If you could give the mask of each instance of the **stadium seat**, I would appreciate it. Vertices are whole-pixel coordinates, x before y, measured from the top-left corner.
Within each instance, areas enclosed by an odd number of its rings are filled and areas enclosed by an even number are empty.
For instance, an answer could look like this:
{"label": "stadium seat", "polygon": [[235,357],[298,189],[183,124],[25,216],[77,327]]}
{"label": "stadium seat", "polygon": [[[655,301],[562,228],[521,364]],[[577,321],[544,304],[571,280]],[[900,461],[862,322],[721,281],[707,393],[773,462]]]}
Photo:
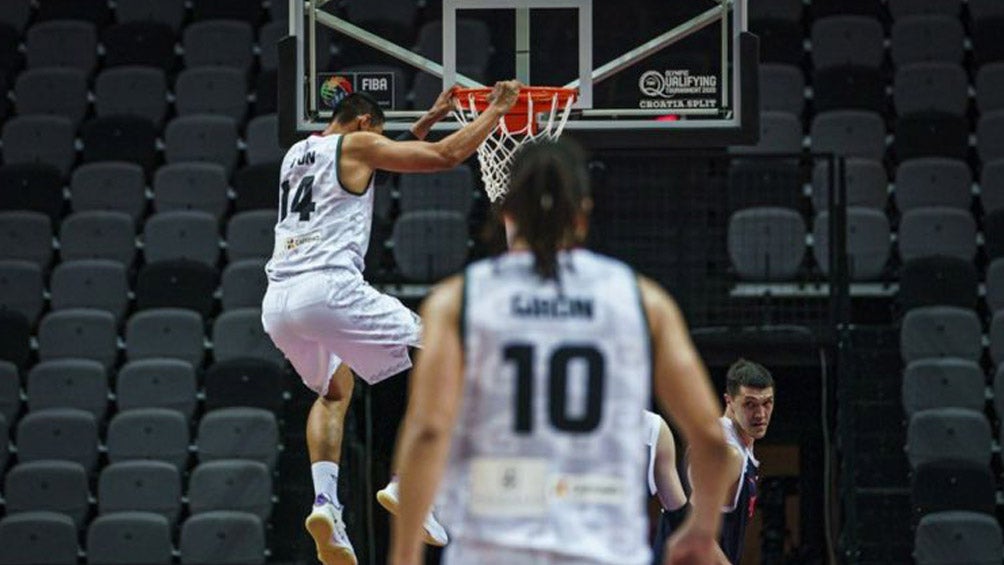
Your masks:
{"label": "stadium seat", "polygon": [[918,63],[902,66],[896,72],[893,88],[893,97],[897,113],[902,116],[922,112],[938,112],[958,116],[964,116],[969,105],[968,88],[968,78],[963,67],[957,64],[932,62],[934,63]]}
{"label": "stadium seat", "polygon": [[28,373],[26,390],[29,410],[33,412],[51,408],[74,408],[90,413],[98,422],[102,421],[107,410],[109,395],[107,369],[96,361],[85,359],[60,359],[52,361],[44,361],[34,366]]}
{"label": "stadium seat", "polygon": [[13,311],[21,314],[28,320],[33,323],[37,320],[44,303],[44,293],[42,269],[36,264],[31,262],[18,260],[0,260],[0,309]]}
{"label": "stadium seat", "polygon": [[68,118],[75,127],[79,125],[89,109],[87,75],[83,70],[71,68],[47,67],[28,70],[18,75],[14,88],[18,114],[23,116],[34,115],[44,115]]}
{"label": "stadium seat", "polygon": [[901,258],[905,261],[916,258],[935,255],[955,257],[966,260],[972,260],[976,254],[976,223],[968,210],[943,207],[925,207],[910,210],[902,215],[898,239]]}
{"label": "stadium seat", "polygon": [[891,54],[894,65],[898,67],[912,63],[929,62],[962,63],[964,53],[964,30],[958,18],[948,17],[941,15],[918,15],[901,18],[894,22],[891,33]]}
{"label": "stadium seat", "polygon": [[753,21],[757,21],[765,19],[784,19],[794,22],[800,22],[803,15],[804,7],[802,2],[798,0],[776,0],[772,2],[755,3],[749,6],[748,18]]}
{"label": "stadium seat", "polygon": [[279,197],[279,190],[280,162],[269,162],[242,168],[234,176],[233,183],[236,194],[235,201],[236,212],[263,209],[276,209]]}
{"label": "stadium seat", "polygon": [[8,0],[4,2],[0,2],[0,23],[10,27],[14,30],[19,33],[23,32],[29,20],[32,10],[32,0]]}
{"label": "stadium seat", "polygon": [[984,216],[984,227],[983,231],[984,239],[984,250],[987,257],[991,261],[1004,256],[1004,210],[997,210]]}
{"label": "stadium seat", "polygon": [[994,373],[993,387],[994,403],[994,407],[998,413],[1003,413],[1004,407],[1004,365],[999,365]]}
{"label": "stadium seat", "polygon": [[996,488],[994,478],[988,465],[964,461],[933,461],[919,466],[914,470],[911,480],[911,497],[914,508],[914,515],[919,518],[929,514],[948,511],[965,511],[993,515],[995,511]]}
{"label": "stadium seat", "polygon": [[146,310],[154,308],[181,308],[195,311],[204,318],[208,318],[214,309],[215,301],[214,295],[219,277],[217,270],[202,263],[181,259],[160,261],[146,264],[139,272],[135,289],[138,310]]}
{"label": "stadium seat", "polygon": [[230,360],[216,362],[206,372],[204,381],[205,395],[205,410],[210,411],[223,408],[242,407],[261,408],[278,414],[283,404],[283,387],[284,373],[274,362],[253,358],[235,358]]}
{"label": "stadium seat", "polygon": [[154,67],[132,66],[121,66],[107,69],[99,74],[95,83],[95,109],[98,117],[125,116],[141,117],[158,126],[162,124],[167,112],[167,81],[165,73],[162,69]]}
{"label": "stadium seat", "polygon": [[172,72],[176,66],[175,43],[175,33],[168,25],[149,21],[137,21],[112,25],[102,31],[102,40],[105,50],[105,66],[109,68],[128,66],[143,66],[156,68],[168,73]]}
{"label": "stadium seat", "polygon": [[429,210],[453,211],[467,216],[470,212],[473,198],[474,182],[470,168],[465,165],[451,170],[437,173],[402,175],[400,179],[400,203],[401,213]]}
{"label": "stadium seat", "polygon": [[108,459],[111,464],[135,460],[150,460],[167,462],[173,465],[180,471],[184,469],[188,459],[189,435],[189,422],[181,413],[173,410],[157,408],[144,408],[120,412],[109,423],[107,438]]}
{"label": "stadium seat", "polygon": [[264,463],[271,469],[275,465],[279,440],[276,418],[270,411],[254,408],[227,408],[207,412],[199,422],[196,444],[200,463],[225,459],[247,459]]}
{"label": "stadium seat", "polygon": [[[20,49],[20,33],[12,27],[0,24],[0,70],[0,78],[3,82],[4,91],[8,90],[14,76],[24,65],[24,56]],[[9,104],[7,97],[0,97],[0,115],[6,117]]]}
{"label": "stadium seat", "polygon": [[969,126],[964,116],[931,111],[912,114],[900,117],[896,122],[895,153],[897,161],[901,162],[911,159],[927,157],[942,157],[963,160],[967,158],[969,146]]}
{"label": "stadium seat", "polygon": [[206,66],[221,66],[230,67],[247,72],[253,63],[253,32],[251,26],[245,22],[221,20],[192,23],[185,28],[183,34],[184,61],[187,68]]}
{"label": "stadium seat", "polygon": [[[847,212],[847,233],[846,244],[848,272],[852,280],[859,281],[876,279],[881,275],[890,257],[891,242],[889,220],[882,211],[868,208],[848,207]],[[813,253],[817,264],[824,275],[829,275],[829,212],[823,211],[816,216],[813,235]]]}
{"label": "stadium seat", "polygon": [[971,36],[974,60],[977,67],[1004,61],[1004,46],[999,40],[1004,29],[1004,16],[999,16],[974,19]]}
{"label": "stadium seat", "polygon": [[274,20],[266,24],[259,29],[260,66],[262,71],[274,70],[278,68],[278,52],[277,45],[279,40],[288,35],[289,25],[287,20],[283,19],[279,20]]}
{"label": "stadium seat", "polygon": [[56,512],[70,517],[77,528],[81,528],[89,511],[89,494],[87,472],[79,463],[68,461],[33,461],[20,463],[8,471],[4,483],[4,491],[8,515],[36,511]]}
{"label": "stadium seat", "polygon": [[817,70],[813,79],[814,107],[817,112],[836,110],[858,110],[884,113],[887,107],[886,92],[886,80],[878,69],[870,67],[850,65],[839,65]]}
{"label": "stadium seat", "polygon": [[420,282],[433,282],[458,271],[462,268],[468,253],[468,228],[466,216],[455,212],[437,211],[424,211],[402,214],[395,223],[392,236],[394,259],[401,272],[406,278]]}
{"label": "stadium seat", "polygon": [[977,362],[961,359],[946,358],[942,359],[922,359],[908,363],[903,376],[902,395],[904,411],[908,417],[922,410],[941,408],[962,408],[981,411],[985,404],[985,386],[983,373]]}
{"label": "stadium seat", "polygon": [[134,223],[138,223],[146,208],[146,183],[143,169],[134,163],[118,162],[101,162],[82,165],[74,170],[70,183],[71,206],[74,212],[102,211],[126,213]]}
{"label": "stadium seat", "polygon": [[129,320],[126,327],[126,355],[129,361],[154,358],[172,358],[188,362],[194,367],[200,367],[205,354],[204,346],[203,321],[199,314],[190,310],[171,308],[160,308],[137,312]]}
{"label": "stadium seat", "polygon": [[208,213],[218,220],[223,216],[229,206],[227,173],[223,166],[213,163],[182,162],[160,167],[154,176],[153,189],[154,210],[158,212],[189,211],[199,211]]}
{"label": "stadium seat", "polygon": [[12,363],[18,367],[26,367],[31,351],[30,343],[31,335],[31,326],[26,318],[22,314],[15,312],[0,310],[0,360]]}
{"label": "stadium seat", "polygon": [[766,112],[783,112],[799,116],[803,113],[805,101],[805,80],[800,68],[791,65],[765,63],[760,65],[760,110]]}
{"label": "stadium seat", "polygon": [[121,212],[88,211],[71,214],[62,224],[60,236],[60,249],[62,260],[66,261],[82,259],[105,259],[118,262],[127,268],[132,265],[136,252],[136,239],[134,221],[129,215]]}
{"label": "stadium seat", "polygon": [[796,66],[801,65],[804,53],[802,26],[800,22],[791,21],[787,18],[770,18],[751,22],[750,30],[760,37],[761,61]]}
{"label": "stadium seat", "polygon": [[224,311],[237,308],[252,307],[260,307],[267,287],[267,280],[265,272],[265,260],[259,259],[245,259],[231,262],[223,269],[221,284],[222,298],[221,296],[222,307]]}
{"label": "stadium seat", "polygon": [[[20,378],[17,366],[8,361],[0,361],[0,418],[5,419],[5,425],[11,425],[15,423],[21,407],[21,401]],[[5,437],[5,434],[0,434],[0,438]],[[0,464],[0,469],[4,468],[3,464]]]}
{"label": "stadium seat", "polygon": [[221,313],[213,323],[212,337],[215,360],[220,361],[250,357],[281,364],[284,362],[283,354],[277,349],[262,327],[261,312],[259,308],[238,308]]}
{"label": "stadium seat", "polygon": [[765,207],[741,210],[733,213],[728,222],[727,247],[732,266],[740,278],[767,281],[787,280],[794,277],[802,263],[805,253],[806,228],[803,218],[793,209]]}
{"label": "stadium seat", "polygon": [[260,565],[265,563],[265,547],[264,530],[261,520],[255,515],[241,512],[227,511],[219,511],[200,514],[190,517],[183,525],[180,539],[181,565]]}
{"label": "stadium seat", "polygon": [[983,167],[983,172],[980,179],[980,200],[983,204],[983,209],[984,213],[989,214],[1004,209],[1004,159],[998,159],[987,163]]}
{"label": "stadium seat", "polygon": [[0,210],[16,210],[37,212],[47,215],[54,224],[59,222],[64,208],[63,189],[63,181],[60,171],[52,165],[31,163],[22,163],[0,166]]}
{"label": "stadium seat", "polygon": [[169,123],[165,131],[165,155],[167,163],[192,162],[203,162],[214,163],[224,166],[229,177],[238,160],[238,138],[236,122],[231,118],[223,116],[205,115],[191,115],[176,118]]}
{"label": "stadium seat", "polygon": [[956,18],[961,10],[962,4],[962,0],[889,0],[888,5],[889,10],[894,19],[898,19],[916,15],[942,15]]}
{"label": "stadium seat", "polygon": [[190,510],[192,515],[221,510],[247,512],[256,516],[265,521],[270,517],[272,509],[272,482],[269,469],[265,464],[257,461],[235,460],[220,460],[201,463],[193,470],[189,483],[188,496]]}
{"label": "stadium seat", "polygon": [[118,356],[116,319],[110,312],[92,309],[67,309],[49,313],[40,322],[38,335],[39,349],[39,357],[42,361],[67,358],[90,359],[97,361],[107,369],[113,365]]}
{"label": "stadium seat", "polygon": [[255,117],[249,122],[247,128],[247,147],[246,151],[248,164],[253,165],[271,162],[282,161],[286,152],[280,145],[278,135],[278,117],[274,114]]}
{"label": "stadium seat", "polygon": [[996,565],[1004,549],[1001,529],[995,517],[978,513],[953,511],[929,514],[921,518],[916,530],[914,555],[917,565],[946,565],[956,562],[960,556],[965,556],[966,565]]}
{"label": "stadium seat", "polygon": [[836,16],[851,15],[864,16],[873,19],[879,19],[885,15],[882,0],[815,0],[812,4],[812,17],[818,19]]}
{"label": "stadium seat", "polygon": [[33,25],[27,32],[25,42],[27,64],[28,68],[58,67],[68,67],[78,69],[90,74],[97,65],[97,34],[94,24],[81,21],[50,21]]}
{"label": "stadium seat", "polygon": [[1004,308],[1004,260],[997,259],[991,262],[986,271],[986,299],[989,310],[993,312]]}
{"label": "stadium seat", "polygon": [[193,0],[193,13],[195,21],[199,21],[216,19],[244,21],[253,26],[257,26],[262,16],[262,2],[258,0]]}
{"label": "stadium seat", "polygon": [[215,266],[220,256],[218,225],[216,218],[208,213],[200,211],[175,211],[155,214],[146,221],[144,232],[144,254],[148,263],[177,259],[185,259],[204,263],[209,266]]}
{"label": "stadium seat", "polygon": [[938,408],[920,411],[912,415],[909,422],[906,450],[913,468],[925,463],[940,460],[959,460],[988,465],[992,454],[990,425],[982,412],[960,408]]}
{"label": "stadium seat", "polygon": [[[2,413],[0,413],[0,470],[6,469],[6,465],[10,454],[9,437],[9,427],[6,419]],[[4,400],[1,397],[0,400]]]}
{"label": "stadium seat", "polygon": [[99,516],[89,526],[87,537],[87,565],[171,565],[172,560],[171,527],[167,520],[162,516],[145,512],[121,512],[113,514]]}
{"label": "stadium seat", "polygon": [[[852,65],[877,69],[881,66],[884,58],[884,34],[881,24],[877,19],[855,15],[838,15],[817,20],[811,28],[812,56],[814,68],[818,70],[836,66]],[[848,49],[847,45],[854,45],[855,49]]]}
{"label": "stadium seat", "polygon": [[1004,158],[1004,109],[985,114],[978,120],[976,133],[977,139],[977,151],[981,160],[985,163]]}
{"label": "stadium seat", "polygon": [[51,260],[53,240],[51,222],[47,216],[36,212],[0,212],[0,258],[33,262],[42,268],[46,268]]}
{"label": "stadium seat", "polygon": [[1004,63],[996,63],[986,65],[980,68],[977,74],[975,83],[976,105],[979,113],[987,113],[999,110],[1004,110]]}
{"label": "stadium seat", "polygon": [[76,153],[74,145],[75,127],[70,119],[57,116],[19,116],[9,120],[3,125],[2,138],[5,164],[31,163],[44,164],[54,167],[64,177],[68,174],[76,158]]}
{"label": "stadium seat", "polygon": [[[881,162],[868,159],[850,158],[845,161],[846,201],[848,206],[871,208],[884,211],[888,196],[888,181],[885,169]],[[828,209],[830,178],[829,162],[824,161],[816,164],[813,170],[812,193],[813,208],[817,211],[824,211]],[[834,179],[838,172],[834,170]]]}
{"label": "stadium seat", "polygon": [[157,161],[157,143],[158,127],[147,118],[130,115],[117,115],[96,118],[85,124],[81,129],[81,138],[83,145],[83,159],[86,164],[102,161],[122,161],[137,164],[149,175]]}
{"label": "stadium seat", "polygon": [[0,555],[0,564],[9,565],[41,564],[50,565],[78,565],[77,529],[72,519],[66,515],[50,512],[39,511],[8,515],[0,521],[0,545],[4,550]]}
{"label": "stadium seat", "polygon": [[195,371],[191,364],[178,359],[162,358],[151,358],[128,362],[120,369],[116,381],[116,403],[121,411],[145,408],[160,408],[173,410],[179,412],[188,420],[194,414],[197,402],[196,395],[196,378]]}
{"label": "stadium seat", "polygon": [[38,6],[37,21],[76,20],[92,23],[98,29],[110,22],[111,15],[108,2],[104,0],[40,0]]}
{"label": "stadium seat", "polygon": [[906,161],[900,164],[896,171],[895,188],[894,194],[897,208],[902,212],[925,207],[937,206],[960,209],[968,211],[972,200],[972,174],[967,164],[959,160],[940,158],[923,158]]}
{"label": "stadium seat", "polygon": [[116,0],[116,20],[121,23],[142,22],[154,22],[167,25],[175,34],[180,30],[186,11],[185,0]]}
{"label": "stadium seat", "polygon": [[982,354],[982,327],[976,314],[973,310],[947,306],[932,306],[913,309],[907,312],[902,320],[900,344],[902,358],[907,363],[920,359],[953,357],[965,360],[978,361]]}
{"label": "stadium seat", "polygon": [[179,115],[209,114],[230,117],[238,123],[242,122],[247,114],[247,78],[244,72],[235,68],[206,66],[186,69],[179,74],[175,84],[175,106]]}
{"label": "stadium seat", "polygon": [[1004,311],[995,311],[992,316],[989,331],[989,348],[990,356],[995,364],[1001,364],[1004,360]]}
{"label": "stadium seat", "polygon": [[255,97],[254,115],[264,115],[277,112],[278,100],[278,89],[277,70],[272,70],[264,69],[257,76],[254,89]]}
{"label": "stadium seat", "polygon": [[811,150],[817,153],[835,153],[848,157],[857,157],[882,161],[886,147],[885,139],[886,133],[884,121],[881,116],[876,113],[857,110],[842,110],[821,113],[816,115],[811,124]]}
{"label": "stadium seat", "polygon": [[59,408],[29,412],[18,423],[16,435],[16,444],[18,448],[18,459],[20,463],[45,460],[71,461],[82,465],[88,474],[95,470],[98,460],[98,432],[96,420],[92,414],[78,409]]}
{"label": "stadium seat", "polygon": [[115,463],[107,466],[100,473],[97,497],[99,514],[104,515],[120,512],[148,512],[163,516],[171,525],[175,525],[181,513],[182,499],[182,484],[180,472],[175,466],[162,461],[132,460]]}
{"label": "stadium seat", "polygon": [[955,257],[934,255],[912,259],[904,262],[900,270],[900,288],[896,300],[904,311],[919,307],[941,305],[972,309],[976,308],[978,291],[978,272],[972,260]]}
{"label": "stadium seat", "polygon": [[59,264],[53,271],[50,286],[52,309],[57,310],[72,308],[91,308],[111,312],[117,321],[122,320],[129,303],[129,286],[126,269],[121,263],[108,260],[107,259],[67,261]]}
{"label": "stadium seat", "polygon": [[238,213],[231,218],[227,225],[226,236],[228,261],[236,261],[246,259],[267,259],[271,257],[275,244],[274,229],[277,215],[275,210],[257,210]]}

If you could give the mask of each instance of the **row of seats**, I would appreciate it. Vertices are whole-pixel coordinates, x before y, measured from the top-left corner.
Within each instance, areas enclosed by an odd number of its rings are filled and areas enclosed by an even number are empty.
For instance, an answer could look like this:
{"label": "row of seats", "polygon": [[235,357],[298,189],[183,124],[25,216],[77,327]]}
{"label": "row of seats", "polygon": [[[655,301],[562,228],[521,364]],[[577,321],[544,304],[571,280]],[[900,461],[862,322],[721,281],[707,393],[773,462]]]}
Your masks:
{"label": "row of seats", "polygon": [[263,16],[263,7],[267,9],[273,19],[283,19],[287,16],[288,2],[281,0],[268,1],[252,0],[117,0],[113,3],[103,0],[43,0],[36,2],[29,0],[6,0],[0,8],[0,24],[7,25],[19,32],[23,31],[31,20],[35,8],[34,19],[38,22],[69,19],[87,21],[99,27],[109,24],[113,18],[120,23],[152,21],[166,25],[177,32],[185,20],[187,8],[190,3],[193,21],[220,19],[245,21],[251,25],[259,23]]}
{"label": "row of seats", "polygon": [[750,19],[755,21],[768,20],[779,20],[789,22],[801,22],[805,17],[805,8],[810,9],[813,17],[817,19],[837,15],[853,14],[864,15],[879,19],[885,16],[886,12],[895,20],[900,18],[917,15],[935,15],[958,16],[963,10],[963,6],[967,6],[970,18],[975,22],[1004,16],[1004,10],[996,0],[862,0],[851,2],[844,0],[814,0],[808,4],[800,0],[775,0],[771,2],[753,3],[748,7]]}
{"label": "row of seats", "polygon": [[186,360],[166,357],[152,357],[127,361],[114,375],[114,394],[110,394],[109,370],[100,363],[90,359],[71,358],[40,362],[27,371],[23,391],[18,369],[12,362],[0,361],[0,414],[11,427],[17,423],[24,405],[30,413],[52,408],[73,408],[90,413],[100,422],[104,422],[113,401],[120,413],[139,409],[154,408],[176,412],[189,422],[195,415],[200,404],[206,412],[233,407],[251,407],[278,413],[282,407],[284,370],[272,361],[248,357],[238,357],[213,363],[198,380],[196,367]]}
{"label": "row of seats", "polygon": [[[251,513],[236,511],[215,511],[190,516],[181,528],[178,552],[182,565],[208,565],[236,563],[251,565],[264,564],[266,559],[265,528],[261,519]],[[162,565],[171,563],[174,555],[170,526],[164,517],[144,512],[119,512],[98,517],[91,523],[86,536],[86,562],[90,565],[113,565],[125,563],[132,565]],[[45,563],[55,565],[77,565],[79,552],[76,529],[71,519],[62,514],[40,511],[10,515],[0,521],[0,545],[3,549],[3,562],[18,565]]]}
{"label": "row of seats", "polygon": [[[284,153],[279,145],[276,115],[259,116],[249,122],[246,144],[241,142],[238,124],[233,118],[221,115],[197,114],[177,117],[166,125],[163,135],[163,155],[165,163],[202,162],[221,165],[229,179],[244,152],[250,165],[281,160]],[[77,161],[77,129],[69,118],[58,116],[20,116],[5,122],[1,134],[5,164],[38,163],[54,167],[65,179]],[[114,116],[94,119],[80,127],[81,155],[83,163],[106,161],[123,161],[137,164],[150,174],[158,161],[158,146],[159,130],[145,119],[129,116]]]}

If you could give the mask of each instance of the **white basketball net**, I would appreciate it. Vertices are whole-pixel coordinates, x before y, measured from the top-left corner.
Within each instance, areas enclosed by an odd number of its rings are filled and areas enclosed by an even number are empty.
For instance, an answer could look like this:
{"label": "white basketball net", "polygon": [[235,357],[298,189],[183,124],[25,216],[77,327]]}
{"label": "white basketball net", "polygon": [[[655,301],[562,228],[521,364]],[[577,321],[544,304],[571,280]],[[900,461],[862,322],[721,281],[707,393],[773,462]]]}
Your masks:
{"label": "white basketball net", "polygon": [[[552,141],[558,139],[567,123],[574,100],[574,96],[568,96],[562,109],[559,95],[555,92],[550,99],[550,110],[546,118],[537,122],[537,132],[532,131],[533,121],[537,119],[537,112],[546,112],[547,102],[539,103],[543,110],[536,110],[532,95],[528,100],[529,119],[524,127],[515,131],[509,131],[505,119],[500,120],[499,125],[478,148],[477,154],[484,186],[491,201],[498,202],[508,191],[512,163],[515,156],[524,144],[547,140]],[[454,109],[454,115],[461,124],[466,125],[478,117],[479,113],[473,93],[465,100],[457,99],[458,108]]]}

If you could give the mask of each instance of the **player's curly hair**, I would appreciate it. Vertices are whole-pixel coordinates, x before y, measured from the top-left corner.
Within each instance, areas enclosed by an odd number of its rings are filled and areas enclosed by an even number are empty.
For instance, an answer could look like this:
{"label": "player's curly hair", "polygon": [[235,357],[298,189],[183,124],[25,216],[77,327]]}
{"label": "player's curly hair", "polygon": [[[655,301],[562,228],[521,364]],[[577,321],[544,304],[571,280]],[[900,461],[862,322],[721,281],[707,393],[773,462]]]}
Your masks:
{"label": "player's curly hair", "polygon": [[575,225],[578,215],[584,211],[584,204],[590,195],[589,178],[583,153],[578,146],[567,140],[531,144],[523,148],[514,160],[509,190],[502,205],[502,212],[512,217],[516,224],[516,236],[525,240],[534,255],[536,272],[544,279],[557,279],[557,254],[560,249],[576,243]]}

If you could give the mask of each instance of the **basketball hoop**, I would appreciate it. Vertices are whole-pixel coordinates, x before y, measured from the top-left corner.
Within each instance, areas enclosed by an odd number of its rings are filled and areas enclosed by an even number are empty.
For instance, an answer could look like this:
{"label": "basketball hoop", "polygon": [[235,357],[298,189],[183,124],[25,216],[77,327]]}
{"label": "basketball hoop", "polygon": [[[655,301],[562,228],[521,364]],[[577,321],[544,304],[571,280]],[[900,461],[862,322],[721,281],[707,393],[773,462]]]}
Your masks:
{"label": "basketball hoop", "polygon": [[[577,90],[573,88],[522,86],[516,102],[497,127],[477,150],[483,183],[492,203],[500,200],[508,190],[511,165],[514,157],[524,144],[547,140],[556,140],[561,134],[568,120],[572,106],[578,95]],[[477,88],[456,88],[455,93],[457,106],[454,113],[459,122],[466,125],[475,119],[490,105],[489,98],[493,91],[491,87]]]}

